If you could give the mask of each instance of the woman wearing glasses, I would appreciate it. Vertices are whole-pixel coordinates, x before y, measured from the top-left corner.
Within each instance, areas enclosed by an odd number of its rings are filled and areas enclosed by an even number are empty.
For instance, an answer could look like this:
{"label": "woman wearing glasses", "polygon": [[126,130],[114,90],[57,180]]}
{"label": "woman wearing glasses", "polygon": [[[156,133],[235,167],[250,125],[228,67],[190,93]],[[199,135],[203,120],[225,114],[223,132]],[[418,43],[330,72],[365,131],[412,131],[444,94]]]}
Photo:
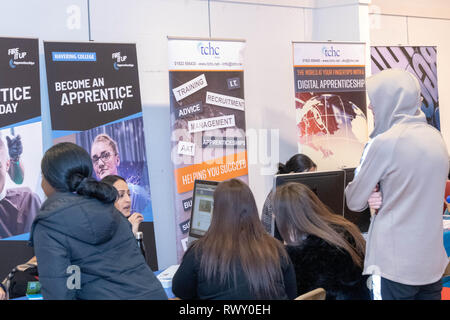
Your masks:
{"label": "woman wearing glasses", "polygon": [[118,168],[120,164],[120,157],[118,151],[117,143],[107,134],[99,134],[95,138],[91,148],[91,157],[95,173],[99,180],[109,175],[118,175]]}

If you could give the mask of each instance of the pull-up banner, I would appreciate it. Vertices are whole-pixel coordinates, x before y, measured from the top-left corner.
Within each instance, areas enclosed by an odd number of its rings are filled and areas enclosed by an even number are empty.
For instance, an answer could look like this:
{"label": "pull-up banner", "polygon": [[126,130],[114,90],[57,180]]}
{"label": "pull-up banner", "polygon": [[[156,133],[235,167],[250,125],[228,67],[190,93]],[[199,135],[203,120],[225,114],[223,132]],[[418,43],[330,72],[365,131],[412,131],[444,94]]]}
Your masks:
{"label": "pull-up banner", "polygon": [[171,124],[172,132],[171,140],[172,152],[171,156],[174,167],[175,187],[174,193],[176,222],[177,254],[179,261],[187,247],[194,182],[196,180],[224,181],[233,178],[238,178],[248,183],[248,171],[245,138],[245,114],[243,52],[245,45],[244,41],[201,39],[182,39],[168,38]]}
{"label": "pull-up banner", "polygon": [[73,142],[83,147],[90,153],[96,178],[100,180],[109,175],[119,175],[125,179],[131,192],[131,204],[130,213],[141,213],[144,217],[144,224],[150,224],[150,229],[146,225],[146,230],[150,230],[144,236],[152,268],[157,268],[156,250],[153,231],[153,219],[142,114],[136,50],[135,44],[98,43],[74,43],[44,42],[47,78],[53,138],[54,143],[65,142]]}
{"label": "pull-up banner", "polygon": [[0,38],[0,239],[7,240],[28,240],[31,225],[40,207],[43,197],[40,187],[40,160],[42,156],[42,132],[39,69],[38,39],[12,38]]}
{"label": "pull-up banner", "polygon": [[335,169],[344,166],[353,167],[357,166],[367,139],[366,97],[365,78],[365,43],[298,42],[293,44],[296,116],[298,135],[299,152],[307,154],[317,163],[320,170]]}
{"label": "pull-up banner", "polygon": [[408,71],[418,78],[421,88],[421,94],[423,98],[421,109],[425,114],[427,119],[428,124],[433,126],[440,130],[439,104],[438,94],[437,73],[437,49],[433,46],[375,46],[371,48],[371,73],[375,74],[383,70],[391,68],[399,68]]}

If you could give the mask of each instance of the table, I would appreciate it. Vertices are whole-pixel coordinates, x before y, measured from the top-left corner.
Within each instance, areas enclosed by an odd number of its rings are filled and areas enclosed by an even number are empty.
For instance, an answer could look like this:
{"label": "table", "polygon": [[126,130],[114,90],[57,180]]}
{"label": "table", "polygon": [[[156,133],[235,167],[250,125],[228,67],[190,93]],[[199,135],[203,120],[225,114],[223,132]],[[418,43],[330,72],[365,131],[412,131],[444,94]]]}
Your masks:
{"label": "table", "polygon": [[[171,299],[175,299],[176,297],[173,293],[171,287],[165,288],[163,287],[165,291],[168,298]],[[28,296],[22,296],[24,297],[20,297],[10,300],[32,300],[27,297]],[[165,270],[159,270],[152,273],[156,274],[154,275],[156,276]],[[40,300],[44,300],[42,299],[37,299]]]}
{"label": "table", "polygon": [[[442,301],[443,300],[450,300],[450,277],[447,277],[443,279]],[[448,256],[450,257],[450,229],[446,229],[443,236],[444,246]],[[176,298],[172,291],[171,287],[167,288],[164,288],[165,291],[169,299],[173,299]],[[27,300],[29,299],[25,296],[26,297],[22,297],[14,299],[15,300]],[[159,270],[154,272],[155,276],[156,276],[165,270]],[[450,219],[450,217],[447,218]]]}
{"label": "table", "polygon": [[[163,287],[166,293],[168,298],[171,299],[177,298],[176,297],[173,293],[172,291],[172,287],[171,286],[167,288],[166,289],[163,285]],[[154,272],[155,276],[156,276],[163,272],[165,270],[159,270]]]}

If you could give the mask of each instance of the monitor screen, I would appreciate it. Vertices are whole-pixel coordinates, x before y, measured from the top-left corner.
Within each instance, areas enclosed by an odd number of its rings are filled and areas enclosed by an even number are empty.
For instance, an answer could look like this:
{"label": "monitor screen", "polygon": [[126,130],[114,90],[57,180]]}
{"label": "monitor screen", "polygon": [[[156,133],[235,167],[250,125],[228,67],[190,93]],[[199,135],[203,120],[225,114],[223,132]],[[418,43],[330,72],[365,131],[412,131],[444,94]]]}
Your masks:
{"label": "monitor screen", "polygon": [[[367,232],[369,228],[371,216],[370,211],[370,207],[361,212],[357,212],[351,211],[347,206],[346,200],[345,202],[344,213],[344,217],[348,220],[357,225],[362,233]],[[353,180],[355,168],[346,168],[342,170],[344,170],[345,174],[345,187]],[[344,196],[345,198],[345,193]]]}
{"label": "monitor screen", "polygon": [[193,196],[193,200],[192,204],[190,225],[189,236],[193,237],[198,238],[204,235],[208,229],[210,225],[212,217],[213,207],[213,195],[218,183],[214,181],[196,180],[194,185]]}
{"label": "monitor screen", "polygon": [[335,171],[327,171],[311,172],[295,173],[275,175],[274,182],[275,188],[289,182],[294,182],[301,183],[309,187],[325,205],[329,207],[333,213],[343,215],[344,211],[344,191],[345,175],[343,170],[337,170]]}

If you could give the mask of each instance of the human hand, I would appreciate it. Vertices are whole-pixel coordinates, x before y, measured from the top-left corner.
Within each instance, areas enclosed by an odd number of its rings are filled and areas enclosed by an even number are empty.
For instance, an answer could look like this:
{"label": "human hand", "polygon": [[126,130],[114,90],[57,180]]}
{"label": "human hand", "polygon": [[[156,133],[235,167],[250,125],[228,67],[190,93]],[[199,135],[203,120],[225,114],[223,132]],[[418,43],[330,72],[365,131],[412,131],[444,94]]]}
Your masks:
{"label": "human hand", "polygon": [[132,227],[133,234],[136,234],[138,231],[139,226],[141,222],[142,222],[144,218],[142,214],[136,212],[129,216],[128,221],[131,223]]}
{"label": "human hand", "polygon": [[380,190],[379,192],[379,189],[378,184],[373,190],[371,195],[369,196],[368,203],[370,208],[375,211],[375,213],[376,215],[382,204],[382,195]]}
{"label": "human hand", "polygon": [[16,135],[18,136],[11,138],[8,136],[6,136],[7,143],[9,155],[10,159],[16,162],[19,161],[20,155],[22,154],[23,150],[23,146],[22,144],[20,135]]}

